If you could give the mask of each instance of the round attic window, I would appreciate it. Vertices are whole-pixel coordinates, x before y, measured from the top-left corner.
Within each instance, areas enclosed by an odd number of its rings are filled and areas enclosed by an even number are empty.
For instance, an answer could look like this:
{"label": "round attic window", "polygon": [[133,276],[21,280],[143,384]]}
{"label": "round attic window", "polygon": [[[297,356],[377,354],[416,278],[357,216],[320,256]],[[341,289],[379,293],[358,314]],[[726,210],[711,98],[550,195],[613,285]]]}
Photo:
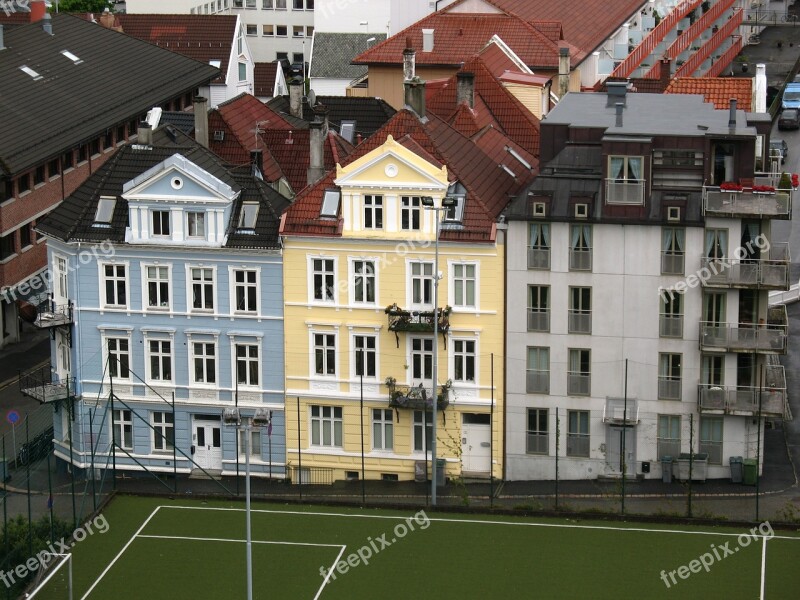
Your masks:
{"label": "round attic window", "polygon": [[182,188],[183,186],[183,180],[179,177],[173,177],[171,180],[171,184],[173,188],[177,190]]}
{"label": "round attic window", "polygon": [[394,164],[388,164],[385,168],[385,173],[387,177],[393,178],[397,176],[398,174],[398,167]]}

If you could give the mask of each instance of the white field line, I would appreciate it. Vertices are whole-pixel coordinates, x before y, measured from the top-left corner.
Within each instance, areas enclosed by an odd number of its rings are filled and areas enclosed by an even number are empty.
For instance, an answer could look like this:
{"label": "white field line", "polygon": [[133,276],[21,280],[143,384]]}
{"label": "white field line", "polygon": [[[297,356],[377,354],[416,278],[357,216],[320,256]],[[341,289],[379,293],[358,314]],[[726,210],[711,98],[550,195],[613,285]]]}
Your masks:
{"label": "white field line", "polygon": [[764,600],[765,596],[765,578],[766,560],[767,538],[763,536],[763,539],[761,565],[760,597],[760,600]]}
{"label": "white field line", "polygon": [[85,600],[111,568],[127,549],[136,538],[139,533],[143,530],[159,510],[162,506],[157,506],[119,552],[111,561],[92,585],[82,597],[81,600]]}
{"label": "white field line", "polygon": [[326,576],[313,600],[318,600],[329,580],[334,569],[339,562],[347,546],[342,545],[340,551],[338,555],[327,572]]}
{"label": "white field line", "polygon": [[[36,591],[35,591],[25,598],[31,599],[35,598],[46,586],[46,585],[60,570],[66,564],[68,569],[72,566],[68,564],[72,559],[70,554],[55,554],[51,556],[62,557],[67,559],[56,567],[38,586]],[[71,594],[72,590],[70,587],[69,591]],[[70,575],[70,584],[71,582],[71,573]]]}
{"label": "white field line", "polygon": [[[587,529],[592,530],[623,531],[653,533],[664,533],[737,537],[751,532],[733,533],[641,528],[592,525],[542,523],[513,522],[471,519],[433,518],[428,517],[429,522],[460,523],[470,523],[496,525],[551,528]],[[353,518],[397,520],[405,520],[410,517],[404,516],[362,515],[342,513],[311,512],[257,509],[250,509],[254,513],[277,514],[286,515],[331,516]],[[161,508],[168,508],[192,510],[215,510],[244,512],[245,509],[162,505]],[[800,537],[780,536],[775,535],[772,539],[786,539],[800,542]]]}
{"label": "white field line", "polygon": [[[238,539],[180,536],[153,535],[146,534],[136,535],[137,539],[153,539],[176,540],[198,541],[211,542],[221,542],[246,543],[246,540]],[[256,544],[288,545],[295,546],[330,547],[343,549],[345,546],[338,544],[307,543],[301,542],[273,541],[262,541],[252,540],[251,543]]]}

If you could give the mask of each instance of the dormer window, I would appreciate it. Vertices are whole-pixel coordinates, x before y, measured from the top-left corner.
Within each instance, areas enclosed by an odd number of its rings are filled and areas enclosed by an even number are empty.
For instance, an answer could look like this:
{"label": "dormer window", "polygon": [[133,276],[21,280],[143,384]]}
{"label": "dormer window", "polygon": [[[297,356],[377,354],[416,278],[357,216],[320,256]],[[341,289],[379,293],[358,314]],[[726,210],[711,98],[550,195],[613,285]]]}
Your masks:
{"label": "dormer window", "polygon": [[466,195],[466,189],[460,182],[455,182],[449,186],[446,198],[449,202],[443,201],[443,206],[447,207],[444,217],[444,222],[454,222],[459,223],[463,221],[463,217]]}
{"label": "dormer window", "polygon": [[191,238],[206,238],[205,221],[205,212],[196,212],[192,211],[187,213],[187,235]]}
{"label": "dormer window", "polygon": [[364,198],[364,229],[383,229],[383,197],[379,195],[366,195]]}
{"label": "dormer window", "polygon": [[152,235],[157,236],[170,236],[170,211],[165,211],[157,210],[152,212]]}
{"label": "dormer window", "polygon": [[239,230],[244,230],[248,232],[254,232],[258,215],[259,205],[258,203],[246,202],[242,206],[238,227]]}
{"label": "dormer window", "polygon": [[325,191],[322,206],[320,213],[320,217],[327,218],[337,218],[341,194],[339,190],[329,189]]}
{"label": "dormer window", "polygon": [[93,225],[99,227],[110,227],[116,203],[116,197],[106,197],[104,196],[99,199]]}

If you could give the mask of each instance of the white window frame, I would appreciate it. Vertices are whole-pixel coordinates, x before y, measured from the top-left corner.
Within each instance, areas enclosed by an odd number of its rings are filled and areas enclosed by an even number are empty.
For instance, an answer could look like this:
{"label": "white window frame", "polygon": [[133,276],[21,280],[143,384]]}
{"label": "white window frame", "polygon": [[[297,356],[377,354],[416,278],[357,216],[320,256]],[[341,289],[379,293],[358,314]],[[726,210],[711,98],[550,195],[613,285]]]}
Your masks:
{"label": "white window frame", "polygon": [[[379,305],[379,297],[378,292],[379,288],[378,273],[378,267],[381,263],[377,257],[348,257],[349,269],[349,300],[351,305],[366,306],[373,307]],[[374,301],[362,300],[356,296],[356,264],[358,263],[372,263],[372,273],[374,296]],[[362,288],[366,293],[366,287]]]}
{"label": "white window frame", "polygon": [[[308,284],[308,302],[311,304],[331,306],[338,305],[338,257],[317,255],[308,255],[307,260]],[[315,276],[316,274],[314,260],[332,261],[333,265],[333,272],[332,299],[315,299]],[[324,274],[328,272],[323,270],[319,272]]]}
{"label": "white window frame", "polygon": [[[133,415],[131,410],[123,408],[117,409],[115,408],[112,414],[112,429],[117,431],[118,433],[112,431],[112,443],[115,442],[120,448],[130,451],[134,450],[134,446]],[[129,444],[126,438],[126,430],[129,437]],[[112,450],[116,453],[116,447]]]}
{"label": "white window frame", "polygon": [[[186,238],[196,240],[201,239],[205,240],[207,238],[206,219],[207,215],[206,211],[187,211],[186,216]],[[195,221],[195,228],[196,230],[197,218],[198,215],[202,217],[203,225],[202,234],[192,233],[192,218],[194,215]]]}
{"label": "white window frame", "polygon": [[[194,336],[188,336],[189,350],[188,354],[189,360],[189,380],[190,386],[210,388],[216,388],[218,384],[219,378],[218,374],[220,354],[219,349],[219,340],[215,337],[211,340]],[[204,354],[196,354],[196,349],[195,344],[211,345],[214,349],[213,359],[214,361],[214,382],[207,381],[209,372],[207,368],[207,360],[210,355]],[[195,376],[195,360],[199,358],[203,361],[203,370],[205,377],[205,381],[198,381]],[[206,350],[205,345],[203,350]]]}
{"label": "white window frame", "polygon": [[[171,219],[171,210],[158,208],[154,208],[149,211],[150,225],[150,231],[151,237],[160,238],[171,238],[173,230]],[[159,229],[162,229],[161,233],[155,233],[156,218],[156,214],[167,214],[167,225],[168,231],[167,233],[163,233],[163,219],[159,219]]]}
{"label": "white window frame", "polygon": [[[422,205],[420,196],[400,196],[400,218],[398,223],[400,231],[421,231],[424,227],[424,218],[423,220],[424,211]],[[408,211],[408,221],[409,227],[403,227],[403,213]],[[415,213],[419,216],[418,222],[420,227],[413,227],[413,217]],[[414,197],[419,201],[419,206],[414,206]],[[408,198],[408,206],[404,206],[404,200]]]}
{"label": "white window frame", "polygon": [[[260,285],[261,281],[261,269],[258,267],[236,267],[230,266],[229,271],[230,309],[230,314],[259,316],[261,313],[260,309],[261,305]],[[252,287],[251,285],[255,285],[255,310],[244,310],[238,308],[237,295],[237,287],[241,285],[246,288]],[[236,275],[238,272],[251,273],[255,273],[255,282],[252,284],[246,281],[240,284],[236,280]]]}
{"label": "white window frame", "polygon": [[[231,344],[232,352],[232,384],[234,387],[259,389],[263,382],[262,359],[263,355],[262,348],[261,339],[250,340],[246,340],[232,340]],[[256,354],[255,361],[257,369],[256,377],[258,381],[252,382],[250,378],[250,364],[254,359],[249,354],[243,359],[246,365],[246,381],[238,381],[239,377],[239,348],[241,347],[250,349],[255,348]]]}
{"label": "white window frame", "polygon": [[[174,416],[172,412],[160,411],[153,411],[151,414],[151,424],[153,428],[151,431],[152,452],[157,454],[164,453],[172,453],[175,440],[175,429]],[[172,443],[171,445],[167,433],[170,429],[172,432]],[[156,444],[160,441],[163,444],[164,448],[158,448]],[[173,418],[172,422],[167,422],[167,417]]]}
{"label": "white window frame", "polygon": [[[113,380],[127,381],[131,381],[132,359],[132,350],[131,335],[129,331],[121,334],[114,334],[104,333],[102,336],[104,359],[103,371],[106,373],[105,377],[107,382],[112,379],[111,366],[111,357],[112,351],[108,344],[112,340],[127,342],[127,357],[128,361],[127,366],[128,372],[127,377],[120,375],[119,371],[113,376]],[[116,353],[120,355],[125,354],[118,347]]]}
{"label": "white window frame", "polygon": [[[360,376],[358,373],[358,349],[356,345],[356,338],[372,338],[375,343],[373,351],[375,355],[374,363],[375,365],[375,375],[368,375],[365,369],[363,380],[375,381],[379,378],[380,372],[380,338],[377,332],[352,332],[350,338],[350,347],[352,351],[351,370],[351,378],[356,381],[360,381]],[[371,350],[364,350],[365,358]]]}
{"label": "white window frame", "polygon": [[[683,422],[682,415],[678,414],[659,414],[657,420],[657,460],[661,460],[665,456],[677,457],[676,455],[680,453],[682,442],[682,430]],[[666,452],[662,449],[662,441],[667,447],[677,445],[677,452],[673,450]],[[673,428],[677,422],[677,437],[672,436],[674,432]],[[667,431],[662,430],[662,422],[667,424]],[[662,433],[667,434],[662,436]]]}
{"label": "white window frame", "polygon": [[[316,405],[309,405],[309,438],[310,446],[320,448],[335,448],[342,449],[344,440],[343,406]],[[330,428],[330,443],[324,443],[324,426],[327,424]],[[339,444],[336,443],[337,425],[338,423]],[[315,439],[315,422],[317,423],[316,440]]]}
{"label": "white window frame", "polygon": [[[339,367],[339,353],[340,343],[338,331],[328,330],[311,330],[309,334],[309,373],[312,379],[337,379],[340,372]],[[328,368],[327,352],[324,353],[323,364],[323,373],[317,373],[316,366],[316,349],[317,351],[316,339],[316,335],[333,336],[334,340],[333,347],[333,373],[327,373]],[[327,344],[321,347],[327,349]]]}
{"label": "white window frame", "polygon": [[[480,263],[476,261],[448,261],[450,283],[449,288],[450,306],[455,310],[478,310],[480,305],[479,299],[480,281]],[[472,279],[474,284],[473,297],[473,304],[458,304],[456,301],[456,287],[459,282],[463,284],[471,279],[465,276],[456,277],[456,267],[474,267],[474,275]],[[461,292],[465,295],[465,292]]]}
{"label": "white window frame", "polygon": [[[250,430],[250,458],[261,459],[262,457],[262,432],[260,428],[255,428]],[[246,437],[247,431],[243,429],[237,430],[238,440],[238,453],[240,457],[246,457],[246,445],[247,439]]]}
{"label": "white window frame", "polygon": [[[380,231],[384,229],[385,221],[385,207],[384,196],[380,194],[367,194],[363,196],[363,204],[362,221],[364,230]],[[372,225],[367,226],[367,215],[371,216]],[[379,215],[380,219],[380,226],[377,225]]]}
{"label": "white window frame", "polygon": [[66,300],[69,298],[68,289],[68,281],[69,263],[66,256],[59,254],[53,254],[54,274],[54,289],[56,300],[61,299]]}
{"label": "white window frame", "polygon": [[[130,282],[130,265],[126,260],[125,262],[98,262],[98,272],[101,283],[100,288],[100,306],[105,309],[128,309],[130,305],[130,297],[131,293]],[[125,304],[111,304],[107,303],[106,285],[109,280],[114,281],[115,300],[118,296],[118,287],[120,281],[125,284]],[[116,270],[117,266],[124,268],[124,278],[119,278],[116,274],[110,278],[105,274],[106,267],[112,267]]]}
{"label": "white window frame", "polygon": [[[217,275],[215,266],[188,264],[186,266],[186,275],[187,287],[186,291],[187,307],[187,312],[198,313],[213,313],[217,312]],[[202,307],[194,307],[194,287],[197,282],[202,291],[201,301]],[[207,271],[211,271],[211,281],[204,279],[195,282],[194,275],[195,270]],[[205,289],[210,283],[212,290],[211,301],[213,306],[205,307]]]}
{"label": "white window frame", "polygon": [[[144,334],[145,357],[146,363],[146,380],[152,385],[166,385],[171,386],[175,384],[175,346],[173,336],[169,334],[164,335],[150,334]],[[153,378],[152,359],[158,357],[159,359],[159,368],[163,370],[163,359],[166,355],[169,359],[169,365],[171,378],[167,380],[162,377],[158,379]],[[160,345],[165,342],[170,344],[170,350],[169,354],[165,355]],[[150,345],[155,342],[159,344],[158,350],[154,353]]]}
{"label": "white window frame", "polygon": [[[477,338],[457,337],[452,337],[448,343],[448,350],[450,366],[450,378],[454,384],[461,386],[478,386],[479,364],[479,344]],[[473,379],[456,379],[456,365],[459,359],[466,361],[471,354],[473,365]],[[469,343],[473,343],[473,353],[466,352],[466,347]],[[459,351],[458,346],[462,346],[462,350]],[[462,368],[466,369],[466,365]]]}
{"label": "white window frame", "polygon": [[[430,456],[431,452],[431,444],[427,443],[427,438],[430,437],[431,441],[433,437],[432,433],[433,429],[432,419],[426,415],[424,411],[420,410],[413,410],[411,416],[411,446],[413,454],[422,455],[424,451],[425,456]],[[420,430],[421,435],[420,440],[422,443],[422,448],[418,448],[416,444],[417,431]],[[426,429],[430,434],[430,436],[426,436]]]}
{"label": "white window frame", "polygon": [[[433,356],[437,349],[438,340],[433,340],[432,336],[418,336],[407,336],[408,352],[408,356],[407,363],[409,367],[407,370],[408,384],[414,386],[418,386],[421,382],[427,388],[433,384]],[[421,362],[420,363],[422,377],[416,377],[414,361],[415,354],[419,354]],[[431,365],[431,378],[424,378],[425,369],[425,357],[430,355]],[[417,353],[414,349],[414,341],[421,340],[420,349]],[[430,351],[427,350],[426,346],[429,341],[431,345]]]}
{"label": "white window frame", "polygon": [[[143,310],[160,312],[172,310],[173,288],[172,283],[173,279],[172,274],[172,264],[165,264],[142,263],[141,267],[142,271],[142,304]],[[166,279],[168,300],[165,306],[161,304],[154,306],[150,306],[149,286],[150,282],[148,272],[148,268],[167,268],[167,275]],[[160,287],[159,289],[159,302],[160,300]],[[162,282],[159,279],[154,281]]]}
{"label": "white window frame", "polygon": [[[435,279],[437,274],[435,262],[430,260],[407,260],[406,265],[407,299],[407,306],[414,309],[433,310]],[[430,280],[430,303],[420,302],[414,302],[414,283],[415,279],[420,279],[423,287],[421,287],[422,297],[424,300],[424,281]],[[414,265],[423,265],[423,275],[414,275]],[[431,273],[430,277],[424,276],[424,265],[431,265]]]}
{"label": "white window frame", "polygon": [[[372,446],[372,450],[378,452],[394,452],[394,412],[392,409],[380,408],[372,408],[370,416]],[[390,443],[386,444],[387,436],[387,431],[391,439]],[[377,430],[380,435],[375,435]]]}

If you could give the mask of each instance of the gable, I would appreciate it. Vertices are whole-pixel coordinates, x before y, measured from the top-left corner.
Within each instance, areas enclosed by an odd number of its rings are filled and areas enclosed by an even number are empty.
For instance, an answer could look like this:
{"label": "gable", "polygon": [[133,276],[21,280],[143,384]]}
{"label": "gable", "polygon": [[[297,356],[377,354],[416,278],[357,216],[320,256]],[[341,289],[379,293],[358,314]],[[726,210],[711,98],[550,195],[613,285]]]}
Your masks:
{"label": "gable", "polygon": [[503,12],[497,7],[488,3],[483,0],[464,0],[464,1],[444,10],[444,12],[451,13],[480,14],[502,14]]}

